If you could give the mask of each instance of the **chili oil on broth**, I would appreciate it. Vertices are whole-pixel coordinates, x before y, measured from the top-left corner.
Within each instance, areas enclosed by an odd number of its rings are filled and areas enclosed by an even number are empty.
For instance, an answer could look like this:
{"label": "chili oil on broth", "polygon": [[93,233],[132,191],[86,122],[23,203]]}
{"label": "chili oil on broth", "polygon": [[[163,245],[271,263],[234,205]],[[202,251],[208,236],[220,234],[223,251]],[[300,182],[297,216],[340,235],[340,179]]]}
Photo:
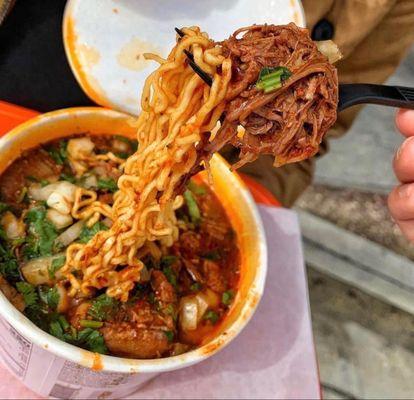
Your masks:
{"label": "chili oil on broth", "polygon": [[[198,180],[191,180],[184,194],[184,205],[176,211],[179,229],[179,240],[170,247],[149,246],[146,253],[140,254],[145,266],[140,283],[135,284],[127,302],[123,303],[106,295],[104,289],[94,290],[89,297],[79,294],[72,297],[68,295],[68,283],[59,269],[64,265],[66,248],[72,243],[85,243],[97,233],[110,227],[111,219],[103,214],[82,213],[83,206],[74,211],[75,203],[90,199],[90,192],[95,192],[95,200],[110,208],[117,188],[117,180],[122,173],[122,162],[136,150],[136,142],[116,135],[94,136],[78,135],[48,143],[25,152],[4,171],[0,178],[1,213],[0,218],[0,288],[9,300],[40,328],[64,341],[95,352],[133,358],[154,358],[180,354],[205,343],[217,330],[232,304],[239,282],[240,255],[235,235],[225,212],[212,190]],[[76,189],[86,196],[76,199]],[[79,150],[84,156],[76,158]]]}

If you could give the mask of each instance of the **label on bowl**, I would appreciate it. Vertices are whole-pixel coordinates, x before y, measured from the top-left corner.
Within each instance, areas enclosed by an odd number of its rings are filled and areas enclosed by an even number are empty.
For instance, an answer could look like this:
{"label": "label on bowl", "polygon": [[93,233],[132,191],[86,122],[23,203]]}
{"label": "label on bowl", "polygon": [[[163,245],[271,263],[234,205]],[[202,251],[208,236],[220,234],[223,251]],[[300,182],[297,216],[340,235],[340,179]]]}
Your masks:
{"label": "label on bowl", "polygon": [[29,341],[7,322],[0,318],[0,355],[6,367],[30,389],[42,396],[48,397],[70,399],[121,398],[134,392],[147,381],[153,378],[157,374],[130,374],[101,371],[95,371],[54,355],[46,349],[37,346]]}

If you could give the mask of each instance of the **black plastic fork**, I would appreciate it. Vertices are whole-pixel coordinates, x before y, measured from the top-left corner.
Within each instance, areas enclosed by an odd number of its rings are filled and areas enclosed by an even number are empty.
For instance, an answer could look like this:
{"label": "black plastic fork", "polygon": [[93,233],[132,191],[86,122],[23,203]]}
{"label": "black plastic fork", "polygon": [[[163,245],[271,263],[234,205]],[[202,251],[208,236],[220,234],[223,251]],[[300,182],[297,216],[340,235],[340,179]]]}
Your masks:
{"label": "black plastic fork", "polygon": [[[395,107],[410,109],[414,109],[414,88],[398,86],[393,86],[370,84],[339,84],[339,94],[338,111],[341,111],[352,106],[360,104],[374,104]],[[187,50],[184,50],[190,66],[200,77],[207,84],[211,86],[213,81],[212,77],[198,66],[194,61],[193,55]],[[175,30],[181,38],[184,36],[184,32],[177,28]]]}

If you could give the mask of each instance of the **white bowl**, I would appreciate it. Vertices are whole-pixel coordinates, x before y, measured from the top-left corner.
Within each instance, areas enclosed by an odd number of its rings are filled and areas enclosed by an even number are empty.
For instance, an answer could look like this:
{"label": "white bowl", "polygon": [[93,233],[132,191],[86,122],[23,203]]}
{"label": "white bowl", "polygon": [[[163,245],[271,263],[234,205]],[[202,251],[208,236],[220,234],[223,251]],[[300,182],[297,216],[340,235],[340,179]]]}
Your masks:
{"label": "white bowl", "polygon": [[[208,341],[198,348],[178,356],[147,360],[130,359],[96,354],[63,342],[43,331],[13,307],[0,291],[0,317],[10,324],[0,324],[0,332],[3,336],[20,334],[37,351],[31,351],[28,368],[37,369],[36,379],[31,379],[29,374],[22,380],[26,385],[41,395],[49,395],[48,388],[53,386],[53,375],[57,380],[57,373],[50,375],[56,368],[64,368],[63,359],[74,365],[93,369],[102,373],[111,372],[130,375],[114,388],[111,395],[117,397],[133,391],[141,384],[159,373],[178,369],[203,361],[230,343],[244,328],[252,316],[262,295],[267,267],[267,250],[263,227],[255,204],[248,190],[241,179],[234,173],[230,172],[227,163],[218,154],[212,158],[211,166],[214,183],[213,188],[228,216],[236,233],[241,255],[241,276],[240,287],[229,313],[214,335]],[[55,111],[38,116],[17,127],[0,139],[0,174],[18,157],[22,151],[51,140],[78,133],[101,134],[116,134],[134,137],[134,129],[128,123],[130,116],[113,110],[91,107],[83,107]],[[200,177],[206,181],[206,173],[201,173]],[[43,383],[52,380],[48,386]]]}

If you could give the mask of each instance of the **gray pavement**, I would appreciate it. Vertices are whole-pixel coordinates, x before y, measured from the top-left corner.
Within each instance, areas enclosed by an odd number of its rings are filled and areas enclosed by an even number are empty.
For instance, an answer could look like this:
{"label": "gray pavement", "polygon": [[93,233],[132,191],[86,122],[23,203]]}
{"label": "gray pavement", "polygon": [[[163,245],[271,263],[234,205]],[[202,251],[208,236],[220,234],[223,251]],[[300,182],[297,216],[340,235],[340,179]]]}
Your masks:
{"label": "gray pavement", "polygon": [[[298,201],[297,206],[300,217],[304,239],[305,258],[307,263],[313,328],[319,363],[324,399],[375,398],[414,398],[414,246],[403,237],[389,215],[386,204],[386,194],[396,183],[391,166],[393,155],[402,140],[394,126],[394,109],[370,106],[365,108],[358,118],[350,132],[341,139],[331,140],[331,151],[317,163],[315,183]],[[388,83],[414,87],[414,45],[407,58]]]}

